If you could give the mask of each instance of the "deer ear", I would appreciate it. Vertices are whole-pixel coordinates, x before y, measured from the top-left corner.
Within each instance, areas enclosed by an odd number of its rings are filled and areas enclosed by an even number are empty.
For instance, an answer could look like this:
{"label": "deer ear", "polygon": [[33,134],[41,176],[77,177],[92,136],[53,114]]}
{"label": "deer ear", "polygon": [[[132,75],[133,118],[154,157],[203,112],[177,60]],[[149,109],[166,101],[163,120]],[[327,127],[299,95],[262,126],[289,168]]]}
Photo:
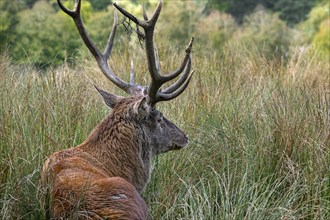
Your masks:
{"label": "deer ear", "polygon": [[98,87],[94,85],[94,86],[101,95],[103,98],[107,106],[111,107],[109,108],[114,108],[117,103],[123,98],[119,96],[117,96],[115,95],[103,90],[98,88]]}

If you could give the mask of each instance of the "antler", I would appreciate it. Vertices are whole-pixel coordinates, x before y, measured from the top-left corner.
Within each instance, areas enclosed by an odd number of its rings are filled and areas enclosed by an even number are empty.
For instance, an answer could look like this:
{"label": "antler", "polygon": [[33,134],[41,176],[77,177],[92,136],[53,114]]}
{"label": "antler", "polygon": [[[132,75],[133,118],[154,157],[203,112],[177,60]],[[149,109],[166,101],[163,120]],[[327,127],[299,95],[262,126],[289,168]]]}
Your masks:
{"label": "antler", "polygon": [[[160,65],[157,48],[155,47],[153,38],[155,26],[161,11],[162,5],[162,1],[159,2],[157,7],[151,18],[149,19],[145,10],[144,5],[142,5],[143,11],[143,16],[144,20],[140,20],[119,6],[114,2],[114,6],[125,16],[137,24],[137,29],[140,25],[144,30],[144,35],[138,30],[136,32],[144,38],[147,58],[148,67],[151,77],[151,82],[149,86],[143,86],[134,83],[134,67],[133,63],[131,64],[130,83],[124,81],[115,75],[108,64],[108,60],[112,49],[116,31],[118,24],[118,17],[116,9],[114,12],[114,23],[108,39],[106,47],[103,53],[101,53],[89,36],[85,28],[80,14],[81,4],[81,0],[75,0],[75,5],[74,10],[70,10],[63,6],[61,0],[57,0],[58,3],[61,9],[72,18],[81,37],[85,44],[96,60],[103,74],[112,82],[127,93],[131,95],[144,95],[148,94],[148,103],[153,106],[158,102],[161,101],[171,100],[181,94],[187,87],[194,72],[194,70],[190,72],[192,64],[191,50],[194,38],[192,38],[185,50],[186,54],[180,66],[174,71],[164,75],[161,74],[160,69]],[[179,76],[183,71],[183,73],[179,79],[172,85],[162,91],[160,90],[161,86]]]}
{"label": "antler", "polygon": [[105,49],[103,53],[101,53],[89,36],[86,30],[80,15],[81,4],[81,0],[75,0],[75,5],[74,10],[69,10],[62,4],[61,0],[57,0],[60,8],[73,19],[77,29],[78,29],[80,35],[85,44],[96,60],[103,74],[112,82],[127,93],[133,95],[142,94],[146,93],[147,88],[140,85],[134,84],[134,77],[132,78],[130,83],[128,83],[119,78],[114,74],[112,70],[108,64],[108,60],[112,49],[116,31],[118,24],[118,17],[116,9],[114,12],[114,21],[112,29],[108,38],[107,44]]}
{"label": "antler", "polygon": [[[162,101],[170,100],[176,97],[182,93],[188,85],[193,74],[194,70],[190,72],[191,66],[192,64],[191,51],[194,38],[192,38],[185,50],[186,54],[180,66],[174,71],[165,75],[161,75],[157,49],[154,45],[154,41],[153,38],[155,26],[161,10],[162,6],[162,1],[160,1],[157,6],[151,18],[149,19],[145,10],[144,5],[142,5],[143,10],[143,14],[144,20],[140,20],[119,6],[114,2],[114,6],[125,16],[144,29],[144,35],[146,52],[148,65],[148,69],[151,76],[151,82],[148,88],[148,103],[151,105],[155,105],[157,102]],[[172,85],[162,91],[160,89],[162,85],[180,75],[183,72],[182,76]]]}

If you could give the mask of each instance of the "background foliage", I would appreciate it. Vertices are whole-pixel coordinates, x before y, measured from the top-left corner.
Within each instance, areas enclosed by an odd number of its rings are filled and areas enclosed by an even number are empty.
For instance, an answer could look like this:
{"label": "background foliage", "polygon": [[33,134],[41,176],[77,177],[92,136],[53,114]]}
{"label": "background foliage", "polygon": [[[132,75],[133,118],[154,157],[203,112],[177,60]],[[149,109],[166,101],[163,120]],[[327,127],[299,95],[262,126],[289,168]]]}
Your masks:
{"label": "background foliage", "polygon": [[[186,43],[190,36],[195,36],[198,44],[210,44],[216,49],[220,49],[229,41],[240,39],[244,42],[256,45],[262,55],[269,57],[286,57],[290,47],[300,45],[314,45],[326,54],[329,53],[329,27],[328,23],[329,17],[329,5],[328,1],[312,0],[278,0],[274,1],[264,0],[240,0],[176,1],[175,4],[165,0],[165,6],[163,12],[163,18],[159,22],[157,30],[161,30],[162,34],[158,36],[158,42],[170,41],[176,44]],[[6,51],[15,63],[22,64],[30,64],[41,67],[56,66],[64,63],[73,64],[79,59],[89,57],[71,19],[60,10],[55,0],[19,0],[15,1],[3,0],[0,4],[1,15],[0,28],[0,53]],[[106,41],[108,33],[112,25],[112,13],[113,9],[111,0],[98,0],[92,1],[82,0],[82,14],[84,22],[96,44],[102,47]],[[141,1],[120,1],[121,5],[133,13],[141,15]],[[149,0],[144,2],[150,14],[157,2]],[[73,1],[65,1],[66,6],[73,8]],[[124,37],[120,34],[123,44],[128,41],[129,36]],[[117,43],[117,48],[122,50],[122,43]]]}

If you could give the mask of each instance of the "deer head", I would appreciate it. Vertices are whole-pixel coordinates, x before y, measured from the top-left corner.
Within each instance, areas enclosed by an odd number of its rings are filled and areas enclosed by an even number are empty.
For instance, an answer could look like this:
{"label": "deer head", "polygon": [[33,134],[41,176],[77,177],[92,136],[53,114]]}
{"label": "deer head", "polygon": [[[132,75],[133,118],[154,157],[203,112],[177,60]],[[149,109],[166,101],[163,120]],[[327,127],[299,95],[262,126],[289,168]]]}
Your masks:
{"label": "deer head", "polygon": [[[147,96],[134,96],[126,98],[120,97],[107,92],[96,87],[98,91],[102,96],[106,104],[113,109],[111,115],[112,125],[116,124],[116,121],[126,121],[128,126],[132,126],[136,128],[129,132],[134,135],[130,139],[140,143],[137,145],[145,145],[142,149],[144,155],[150,154],[152,156],[172,150],[176,150],[185,147],[188,143],[188,138],[177,126],[164,117],[162,113],[152,106],[147,101]],[[94,136],[93,140],[99,140],[99,136]],[[105,127],[106,130],[107,125],[102,125],[102,122],[99,127]],[[110,124],[106,119],[104,124]],[[93,134],[98,134],[101,132],[95,132]],[[127,133],[126,131],[121,133]],[[121,125],[124,124],[120,122]]]}

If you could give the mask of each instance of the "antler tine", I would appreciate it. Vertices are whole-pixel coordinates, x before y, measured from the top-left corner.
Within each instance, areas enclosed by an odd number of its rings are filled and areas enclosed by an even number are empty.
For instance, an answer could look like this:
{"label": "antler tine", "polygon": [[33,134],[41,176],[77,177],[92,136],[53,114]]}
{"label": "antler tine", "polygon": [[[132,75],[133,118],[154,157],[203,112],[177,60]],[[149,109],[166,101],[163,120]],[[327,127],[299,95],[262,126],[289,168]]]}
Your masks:
{"label": "antler tine", "polygon": [[195,70],[195,69],[191,71],[191,72],[184,83],[176,90],[173,92],[168,94],[168,93],[159,92],[157,99],[157,102],[162,101],[167,101],[175,98],[181,94],[187,87],[188,86],[192,76],[194,74]]}
{"label": "antler tine", "polygon": [[143,16],[145,21],[148,21],[149,20],[144,6],[144,3],[142,3]]}
{"label": "antler tine", "polygon": [[191,55],[190,56],[187,65],[182,75],[181,76],[175,83],[160,92],[167,94],[171,93],[178,89],[186,80],[190,74],[191,66],[192,66]]}
{"label": "antler tine", "polygon": [[114,21],[113,25],[112,30],[109,35],[106,48],[105,49],[103,55],[104,55],[106,60],[108,59],[111,53],[111,52],[113,45],[114,40],[116,31],[118,24],[118,14],[116,9],[114,9]]}
{"label": "antler tine", "polygon": [[151,26],[155,26],[155,24],[157,21],[161,11],[163,2],[161,1],[163,0],[160,0],[150,20],[149,19],[150,25]]}
{"label": "antler tine", "polygon": [[144,21],[141,20],[137,18],[133,15],[115,3],[113,4],[124,16],[128,18],[135,23],[145,29],[153,29],[158,18],[159,17],[162,6],[162,2],[161,0],[158,4],[156,9],[154,13],[151,18],[149,20],[145,10],[144,5],[142,5],[144,20]]}
{"label": "antler tine", "polygon": [[154,49],[155,51],[155,59],[157,72],[160,72],[160,64],[158,52],[157,46],[156,45]]}
{"label": "antler tine", "polygon": [[124,81],[116,76],[111,69],[108,64],[108,59],[111,53],[118,24],[118,15],[116,9],[114,12],[114,21],[113,26],[108,39],[106,47],[103,53],[101,53],[89,36],[86,30],[80,15],[81,4],[81,0],[76,0],[74,10],[69,10],[62,4],[61,0],[57,0],[60,8],[73,19],[77,29],[83,41],[96,60],[103,74],[112,82],[127,93],[133,95],[140,93],[140,86],[133,84],[129,84]]}
{"label": "antler tine", "polygon": [[186,49],[185,50],[186,54],[183,60],[183,61],[179,67],[174,71],[164,76],[163,77],[165,82],[169,81],[175,78],[182,73],[182,72],[185,68],[189,60],[189,59],[191,52],[194,39],[194,37],[192,37]]}
{"label": "antler tine", "polygon": [[58,3],[61,9],[67,14],[71,17],[72,17],[78,30],[78,31],[82,38],[85,44],[88,48],[92,54],[95,58],[100,59],[101,55],[101,54],[95,45],[90,39],[87,32],[81,19],[80,13],[81,5],[81,0],[76,0],[75,2],[75,6],[74,10],[70,10],[65,7],[62,3],[61,0],[57,0]]}
{"label": "antler tine", "polygon": [[74,10],[70,10],[65,7],[61,2],[61,0],[57,0],[58,3],[60,8],[67,14],[72,17],[75,17],[80,15],[81,2],[80,0],[76,0],[75,2],[75,6]]}
{"label": "antler tine", "polygon": [[139,25],[144,28],[148,26],[148,24],[146,22],[142,21],[139,19],[135,17],[135,16],[128,12],[124,9],[117,5],[117,3],[113,3],[114,7],[118,9],[124,16],[128,18],[132,21],[138,25]]}
{"label": "antler tine", "polygon": [[130,80],[130,84],[134,85],[135,81],[134,65],[133,59],[132,61],[131,61],[131,65]]}

